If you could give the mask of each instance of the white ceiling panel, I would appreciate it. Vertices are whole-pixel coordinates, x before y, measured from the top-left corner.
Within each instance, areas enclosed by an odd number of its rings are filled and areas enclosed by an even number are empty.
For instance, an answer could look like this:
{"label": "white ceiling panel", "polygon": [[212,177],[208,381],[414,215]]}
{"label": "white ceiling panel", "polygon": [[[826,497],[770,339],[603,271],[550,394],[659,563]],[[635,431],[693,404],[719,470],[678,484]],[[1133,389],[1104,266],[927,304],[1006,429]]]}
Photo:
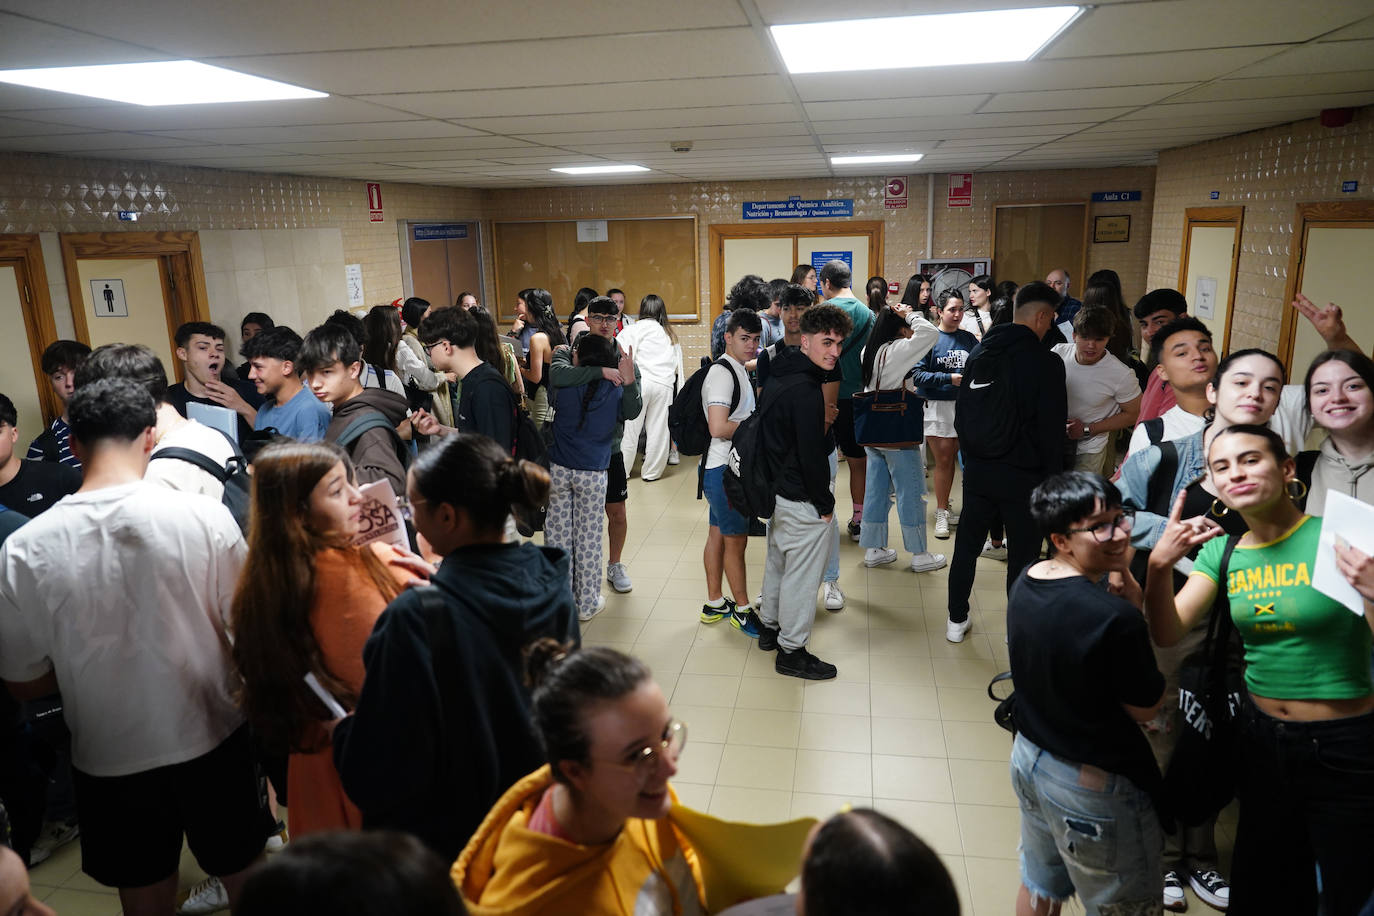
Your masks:
{"label": "white ceiling panel", "polygon": [[1045,54],[1052,59],[1137,53],[1143,49],[1166,51],[1289,43],[1308,40],[1356,22],[1369,15],[1368,0],[1324,0],[1318,3],[1303,3],[1290,0],[1161,0],[1149,3],[1125,3],[1095,8],[1081,18]]}
{"label": "white ceiling panel", "polygon": [[1326,96],[1299,96],[1276,99],[1255,99],[1165,104],[1142,110],[1152,112],[1154,117],[1167,117],[1173,113],[1184,115],[1206,115],[1210,113],[1239,114],[1258,114],[1284,111],[1289,113],[1279,123],[1298,118],[1315,116],[1325,107],[1355,107],[1374,104],[1374,88],[1364,92],[1331,94]]}
{"label": "white ceiling panel", "polygon": [[1074,89],[1086,86],[1130,86],[1156,83],[1166,80],[1177,83],[1213,79],[1276,54],[1274,47],[1244,47],[1149,54],[1145,53],[1114,55],[1108,63],[1099,58],[1040,60],[1023,63],[975,64],[952,67],[842,73],[800,74],[792,77],[801,98],[806,102],[853,99],[876,99],[911,96],[1043,90]]}
{"label": "white ceiling panel", "polygon": [[1324,39],[1341,40],[1374,38],[1374,14],[1350,26],[1324,36]]}
{"label": "white ceiling panel", "polygon": [[608,111],[576,114],[464,119],[463,124],[493,133],[518,134],[556,132],[614,131],[628,129],[739,125],[796,121],[796,107],[789,103],[768,105],[726,105],[702,108],[685,108],[633,111]]}
{"label": "white ceiling panel", "polygon": [[0,61],[5,69],[17,69],[37,67],[71,66],[150,61],[173,59],[170,55],[142,45],[122,42],[95,33],[91,22],[85,22],[78,28],[68,28],[0,11]]}
{"label": "white ceiling panel", "polygon": [[1374,59],[1374,36],[1368,39],[1333,42],[1314,42],[1289,49],[1232,73],[1232,77],[1297,76],[1305,78],[1313,74],[1323,74],[1346,70],[1364,70]]}
{"label": "white ceiling panel", "polygon": [[750,137],[808,136],[806,125],[798,121],[700,127],[689,130],[663,128],[588,132],[577,131],[561,133],[534,132],[517,134],[520,139],[557,146],[605,142],[615,139],[638,142],[645,141],[660,141],[665,143],[678,139],[689,139],[693,140]]}
{"label": "white ceiling panel", "polygon": [[382,8],[362,7],[348,0],[281,3],[270,0],[242,0],[229,4],[189,4],[176,0],[148,0],[119,6],[117,12],[91,1],[57,4],[46,0],[5,0],[4,7],[41,19],[77,24],[101,21],[100,30],[111,36],[145,44],[153,39],[181,54],[200,57],[377,47],[402,47],[420,44],[454,44],[561,38],[568,35],[596,35],[748,24],[735,0],[694,0],[689,5],[673,0],[607,0],[594,4],[544,2],[525,0],[495,4],[454,3],[449,0],[409,0]]}
{"label": "white ceiling panel", "polygon": [[[1219,80],[1171,98],[1169,103],[1257,99],[1281,99],[1293,96],[1309,96],[1313,93],[1332,93],[1374,91],[1374,70],[1308,74],[1299,79],[1285,76]],[[1374,57],[1367,62],[1374,63]]]}
{"label": "white ceiling panel", "polygon": [[[225,128],[350,123],[403,120],[413,116],[352,99],[336,97],[320,99],[204,105],[185,105],[153,107],[112,102],[102,104],[93,99],[53,92],[41,92],[47,99],[47,105],[25,111],[22,116],[30,119],[103,130],[169,131]],[[67,107],[61,103],[66,99],[78,99],[81,106]],[[463,130],[455,127],[456,134]]]}
{"label": "white ceiling panel", "polygon": [[18,118],[6,117],[0,117],[0,137],[53,136],[67,134],[88,132],[84,127],[61,127],[41,122]]}
{"label": "white ceiling panel", "polygon": [[658,109],[670,107],[697,107],[724,99],[735,105],[789,102],[784,79],[775,75],[752,76],[728,77],[544,86],[513,89],[491,89],[364,96],[360,98],[429,117],[458,119],[518,115],[545,115],[618,110]]}
{"label": "white ceiling panel", "polygon": [[86,153],[97,150],[153,150],[189,146],[188,142],[174,139],[116,132],[96,132],[39,137],[35,136],[12,138],[4,142],[7,148],[41,152],[64,152],[68,151]]}
{"label": "white ceiling panel", "polygon": [[995,95],[980,109],[979,113],[1012,112],[1058,112],[1062,117],[1078,109],[1148,105],[1190,88],[1196,84],[1184,83],[1166,83],[1157,85],[1027,92],[1008,92]]}
{"label": "white ceiling panel", "polygon": [[989,97],[983,93],[966,95],[855,101],[817,102],[804,104],[807,117],[816,122],[870,118],[903,117],[907,118],[946,115],[962,115],[974,113]]}
{"label": "white ceiling panel", "polygon": [[[756,0],[758,10],[768,24],[812,22],[854,18],[859,19],[965,11],[990,10],[1031,6],[1024,0],[854,0],[839,7],[831,0]],[[1099,0],[1103,3],[1130,2],[1135,0]]]}
{"label": "white ceiling panel", "polygon": [[207,62],[328,92],[349,95],[572,84],[596,74],[596,62],[613,62],[614,74],[628,81],[674,78],[760,74],[772,71],[770,59],[755,33],[749,28],[723,28],[684,32],[647,34],[631,40],[612,37],[550,38],[537,41],[459,46],[425,47],[278,55],[263,57],[207,58]]}
{"label": "white ceiling panel", "polygon": [[331,124],[306,124],[291,126],[249,127],[202,129],[178,129],[154,133],[199,141],[227,143],[269,143],[307,141],[436,138],[457,138],[492,139],[472,130],[441,121],[426,119],[403,121],[380,121],[365,123]]}

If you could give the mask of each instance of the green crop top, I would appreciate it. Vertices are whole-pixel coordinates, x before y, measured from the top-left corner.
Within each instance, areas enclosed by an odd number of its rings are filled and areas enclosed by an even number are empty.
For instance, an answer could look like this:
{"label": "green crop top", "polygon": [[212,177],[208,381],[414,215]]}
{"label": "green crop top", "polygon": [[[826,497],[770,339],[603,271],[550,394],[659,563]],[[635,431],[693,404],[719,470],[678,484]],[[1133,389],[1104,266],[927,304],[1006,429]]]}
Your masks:
{"label": "green crop top", "polygon": [[[1340,603],[1310,586],[1323,520],[1306,515],[1293,529],[1277,540],[1259,546],[1237,546],[1228,563],[1227,586],[1232,618],[1244,642],[1247,686],[1254,694],[1275,699],[1346,699],[1364,697],[1374,691],[1370,668],[1371,632],[1367,622]],[[1205,544],[1198,556],[1192,573],[1216,582],[1226,539],[1218,537]]]}

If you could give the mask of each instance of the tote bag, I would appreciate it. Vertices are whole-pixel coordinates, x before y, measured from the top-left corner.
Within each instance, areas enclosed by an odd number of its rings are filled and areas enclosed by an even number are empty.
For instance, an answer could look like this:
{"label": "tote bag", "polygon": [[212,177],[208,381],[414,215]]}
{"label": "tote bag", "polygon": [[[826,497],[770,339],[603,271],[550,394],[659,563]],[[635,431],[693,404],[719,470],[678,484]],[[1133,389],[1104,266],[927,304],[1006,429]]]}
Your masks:
{"label": "tote bag", "polygon": [[[894,389],[880,389],[852,394],[852,403],[855,440],[860,446],[880,448],[909,448],[921,443],[924,419],[922,399],[903,384]],[[884,349],[874,371],[876,377],[881,378],[882,367],[891,349]]]}

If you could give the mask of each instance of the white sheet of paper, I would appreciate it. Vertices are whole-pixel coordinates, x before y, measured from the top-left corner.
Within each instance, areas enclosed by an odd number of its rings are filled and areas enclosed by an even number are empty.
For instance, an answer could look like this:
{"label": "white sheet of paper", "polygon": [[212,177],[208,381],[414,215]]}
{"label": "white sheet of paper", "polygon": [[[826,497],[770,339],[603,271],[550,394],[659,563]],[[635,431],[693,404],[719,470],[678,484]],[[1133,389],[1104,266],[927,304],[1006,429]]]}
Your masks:
{"label": "white sheet of paper", "polygon": [[334,697],[327,691],[312,672],[305,674],[304,681],[324,704],[334,718],[343,718],[348,714]]}
{"label": "white sheet of paper", "polygon": [[1345,605],[1358,616],[1364,616],[1364,599],[1337,569],[1334,548],[1336,536],[1341,537],[1351,546],[1367,554],[1374,554],[1374,506],[1360,501],[1343,493],[1328,489],[1322,522],[1322,529],[1312,581],[1312,587]]}
{"label": "white sheet of paper", "polygon": [[376,540],[384,540],[402,549],[409,549],[409,542],[403,520],[397,507],[397,498],[389,481],[384,479],[360,486],[362,501],[359,532],[353,542],[358,547]]}
{"label": "white sheet of paper", "polygon": [[187,418],[219,430],[229,436],[234,442],[238,443],[238,423],[237,414],[228,408],[216,405],[208,405],[192,401],[187,403]]}
{"label": "white sheet of paper", "polygon": [[1058,324],[1058,327],[1068,342],[1073,340],[1073,326],[1071,321],[1063,321]]}

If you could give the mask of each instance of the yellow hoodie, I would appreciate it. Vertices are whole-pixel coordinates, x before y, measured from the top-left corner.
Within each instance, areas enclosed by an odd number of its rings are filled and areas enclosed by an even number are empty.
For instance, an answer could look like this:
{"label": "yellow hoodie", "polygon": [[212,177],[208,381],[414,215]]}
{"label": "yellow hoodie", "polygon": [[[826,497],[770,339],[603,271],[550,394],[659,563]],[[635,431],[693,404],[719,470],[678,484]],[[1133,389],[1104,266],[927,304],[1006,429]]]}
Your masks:
{"label": "yellow hoodie", "polygon": [[[473,916],[536,916],[542,914],[601,916],[698,916],[703,913],[700,870],[695,853],[667,817],[651,821],[632,817],[612,843],[585,847],[528,829],[528,823],[545,791],[554,783],[548,765],[520,780],[499,799],[451,868],[451,876]],[[677,795],[668,787],[675,804]]]}

